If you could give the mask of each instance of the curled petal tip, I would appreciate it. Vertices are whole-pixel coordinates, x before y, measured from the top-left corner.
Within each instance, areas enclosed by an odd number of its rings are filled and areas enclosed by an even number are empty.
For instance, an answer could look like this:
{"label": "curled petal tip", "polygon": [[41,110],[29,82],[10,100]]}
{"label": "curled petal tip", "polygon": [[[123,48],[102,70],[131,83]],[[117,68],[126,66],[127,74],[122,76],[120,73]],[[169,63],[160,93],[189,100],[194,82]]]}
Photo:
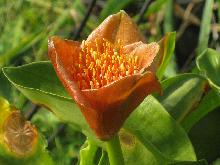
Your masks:
{"label": "curled petal tip", "polygon": [[127,14],[125,11],[121,10],[121,11],[115,14],[111,15],[104,20],[88,37],[86,41],[88,43],[94,47],[95,43],[96,45],[96,40],[103,40],[103,38],[109,41],[117,46],[117,45],[120,41],[120,45],[124,46],[132,43],[140,41],[144,41],[144,37],[142,35],[139,31],[136,24],[133,21]]}

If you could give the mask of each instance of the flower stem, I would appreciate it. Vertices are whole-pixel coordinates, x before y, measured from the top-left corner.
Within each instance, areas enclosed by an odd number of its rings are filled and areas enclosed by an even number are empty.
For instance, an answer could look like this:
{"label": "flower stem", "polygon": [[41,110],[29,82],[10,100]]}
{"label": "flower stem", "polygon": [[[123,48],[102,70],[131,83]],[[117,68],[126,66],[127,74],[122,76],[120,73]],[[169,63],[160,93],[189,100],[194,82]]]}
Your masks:
{"label": "flower stem", "polygon": [[119,139],[118,135],[115,135],[113,138],[106,142],[106,146],[107,150],[110,163],[110,165],[124,165],[124,161],[122,152]]}

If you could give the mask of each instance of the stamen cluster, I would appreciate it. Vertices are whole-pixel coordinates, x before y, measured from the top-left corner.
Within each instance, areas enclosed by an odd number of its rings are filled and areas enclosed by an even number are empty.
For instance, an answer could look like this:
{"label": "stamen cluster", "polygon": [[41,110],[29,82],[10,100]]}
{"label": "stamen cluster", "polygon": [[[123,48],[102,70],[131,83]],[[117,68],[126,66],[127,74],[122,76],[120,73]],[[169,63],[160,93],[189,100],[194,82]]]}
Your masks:
{"label": "stamen cluster", "polygon": [[136,74],[139,70],[137,63],[138,57],[130,57],[126,55],[123,51],[123,47],[121,46],[115,48],[112,43],[104,39],[103,40],[101,47],[96,40],[96,45],[95,49],[91,47],[83,41],[82,44],[82,50],[78,56],[78,60],[74,61],[74,64],[72,72],[74,80],[76,80],[80,89],[97,89],[106,85],[114,81],[121,79],[123,77],[131,75]]}

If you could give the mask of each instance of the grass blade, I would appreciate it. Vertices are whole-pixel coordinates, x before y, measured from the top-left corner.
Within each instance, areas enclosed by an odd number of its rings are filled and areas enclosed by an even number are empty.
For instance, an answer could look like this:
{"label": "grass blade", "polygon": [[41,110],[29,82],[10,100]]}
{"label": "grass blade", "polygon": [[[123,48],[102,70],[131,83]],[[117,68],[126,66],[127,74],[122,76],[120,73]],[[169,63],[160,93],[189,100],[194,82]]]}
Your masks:
{"label": "grass blade", "polygon": [[203,52],[208,46],[209,36],[211,28],[212,11],[213,5],[213,1],[215,0],[206,0],[205,2],[205,6],[203,12],[201,24],[200,29],[198,45],[196,50],[196,54],[197,56]]}

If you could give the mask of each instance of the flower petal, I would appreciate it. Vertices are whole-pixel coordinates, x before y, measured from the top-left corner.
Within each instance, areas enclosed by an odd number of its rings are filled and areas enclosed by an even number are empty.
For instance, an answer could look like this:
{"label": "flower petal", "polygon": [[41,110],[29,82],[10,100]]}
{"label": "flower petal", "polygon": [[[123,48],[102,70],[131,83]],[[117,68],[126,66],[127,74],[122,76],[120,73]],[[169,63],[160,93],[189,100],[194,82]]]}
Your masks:
{"label": "flower petal", "polygon": [[79,53],[81,49],[80,47],[81,43],[76,41],[68,40],[64,40],[56,36],[54,36],[49,38],[48,43],[49,56],[54,62],[54,58],[55,56],[59,56],[59,58],[62,62],[62,63],[65,67],[70,74],[74,65],[74,60],[75,62],[77,58],[78,60]]}
{"label": "flower petal", "polygon": [[73,79],[71,75],[74,60],[76,59],[79,54],[80,49],[80,43],[78,42],[73,41],[69,40],[62,40],[61,38],[57,37],[50,37],[48,41],[48,54],[50,59],[59,78],[64,86],[68,92],[74,99],[77,103],[84,104],[84,106],[91,106],[88,101],[86,101],[81,90],[79,89],[77,84]]}
{"label": "flower petal", "polygon": [[155,74],[155,67],[154,69],[151,65],[155,59],[156,56],[159,50],[159,45],[155,42],[153,42],[149,44],[145,44],[142,42],[135,42],[135,43],[125,46],[123,50],[125,54],[127,54],[129,56],[137,56],[138,58],[138,65],[140,68],[140,73],[143,73],[147,69],[154,72]]}
{"label": "flower petal", "polygon": [[124,122],[129,115],[143,100],[147,95],[155,91],[160,92],[160,86],[156,78],[152,72],[147,72],[143,75],[134,75],[125,77],[108,85],[96,90],[84,90],[83,92],[89,101],[94,103],[95,108],[89,109],[85,106],[81,106],[81,110],[92,128],[96,133],[99,138],[103,140],[106,140],[113,136],[121,127]]}
{"label": "flower petal", "polygon": [[114,14],[106,18],[87,38],[86,43],[91,44],[92,47],[95,47],[97,41],[100,46],[102,46],[103,38],[109,41],[115,45],[116,47],[118,43],[118,40],[120,40],[120,45],[122,46],[130,44],[136,42],[140,41],[144,41],[144,39],[142,35],[140,33],[137,28],[137,26],[132,20],[124,11],[121,11],[116,14]]}

